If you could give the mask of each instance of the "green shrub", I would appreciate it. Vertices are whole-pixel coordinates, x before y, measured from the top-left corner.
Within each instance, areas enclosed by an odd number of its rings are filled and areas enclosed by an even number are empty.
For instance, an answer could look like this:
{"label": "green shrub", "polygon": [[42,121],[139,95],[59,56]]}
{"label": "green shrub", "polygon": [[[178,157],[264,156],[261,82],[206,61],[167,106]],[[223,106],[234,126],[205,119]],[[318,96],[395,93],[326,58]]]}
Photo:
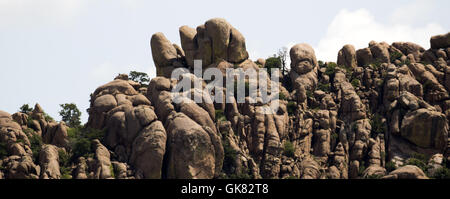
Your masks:
{"label": "green shrub", "polygon": [[141,86],[147,86],[150,80],[150,79],[147,74],[147,73],[144,72],[130,71],[129,75],[129,79],[133,81],[137,82],[141,84]]}
{"label": "green shrub", "polygon": [[279,99],[282,100],[287,100],[287,97],[281,92],[279,92]]}
{"label": "green shrub", "polygon": [[70,174],[66,173],[61,173],[61,179],[72,179],[72,176]]}
{"label": "green shrub", "polygon": [[33,121],[32,117],[28,117],[27,120],[27,127],[32,128],[30,127],[34,127]]}
{"label": "green shrub", "polygon": [[44,115],[45,121],[50,122],[51,121],[55,121],[54,118],[53,118],[48,114],[44,112]]}
{"label": "green shrub", "polygon": [[435,172],[432,177],[432,178],[439,179],[450,179],[450,170],[448,168],[442,167],[435,171]]}
{"label": "green shrub", "polygon": [[75,138],[80,135],[77,134],[79,134],[80,130],[79,128],[68,128],[67,133],[69,138]]}
{"label": "green shrub", "polygon": [[331,135],[331,138],[335,140],[337,140],[339,137],[339,135],[335,132],[334,131]]}
{"label": "green shrub", "polygon": [[433,64],[429,61],[420,61],[419,63],[423,64],[424,65],[431,65]]}
{"label": "green shrub", "polygon": [[295,151],[294,146],[290,141],[286,141],[284,145],[284,147],[283,154],[288,157],[294,157],[295,155]]}
{"label": "green shrub", "polygon": [[228,141],[224,141],[223,144],[224,153],[223,170],[227,173],[233,172],[232,171],[233,166],[234,168],[235,161],[238,155],[238,151],[237,151],[233,149]]}
{"label": "green shrub", "polygon": [[16,141],[16,143],[20,143],[25,144],[25,141],[23,139],[19,138],[17,138]]}
{"label": "green shrub", "polygon": [[363,161],[361,161],[359,166],[358,175],[361,176],[366,169],[365,162]]}
{"label": "green shrub", "polygon": [[349,66],[341,65],[340,65],[337,67],[344,69],[345,71],[345,72],[347,79],[351,79],[353,72],[353,68]]}
{"label": "green shrub", "polygon": [[428,161],[428,159],[425,154],[418,153],[415,153],[411,154],[411,157],[417,159],[421,161],[426,162]]}
{"label": "green shrub", "polygon": [[34,130],[31,128],[25,128],[24,127],[23,132],[29,137],[34,134]]}
{"label": "green shrub", "polygon": [[405,165],[414,165],[418,167],[424,171],[425,173],[427,169],[427,164],[423,161],[419,159],[415,158],[409,158],[405,163]]}
{"label": "green shrub", "polygon": [[106,129],[101,130],[92,128],[86,128],[88,129],[83,129],[85,133],[85,137],[89,139],[90,140],[98,139],[99,140],[103,140],[104,137],[106,132]]}
{"label": "green shrub", "polygon": [[2,159],[2,158],[7,156],[8,155],[6,143],[0,143],[0,159]]}
{"label": "green shrub", "polygon": [[33,111],[33,108],[31,107],[27,104],[23,104],[20,108],[19,110],[21,113],[25,113],[25,114]]}
{"label": "green shrub", "polygon": [[113,165],[111,164],[109,168],[110,169],[111,177],[114,178],[115,178],[115,171]]}
{"label": "green shrub", "polygon": [[71,173],[70,157],[68,153],[62,149],[59,149],[58,152],[59,158],[59,162],[61,177],[61,179],[70,179],[72,178]]}
{"label": "green shrub", "polygon": [[76,127],[80,127],[81,123],[80,117],[82,113],[79,110],[76,105],[77,104],[71,103],[67,103],[63,104],[59,104],[62,109],[59,113],[62,118],[62,122],[63,120],[67,125],[68,126],[73,128]]}
{"label": "green shrub", "polygon": [[387,172],[390,172],[396,170],[394,169],[398,169],[397,168],[394,162],[390,161],[388,162],[387,162],[385,167]]}
{"label": "green shrub", "polygon": [[373,69],[374,70],[379,70],[381,67],[382,61],[379,59],[374,60],[370,65],[369,63],[369,67]]}
{"label": "green shrub", "polygon": [[308,91],[307,89],[306,94],[308,98],[313,98],[314,96],[313,97],[313,92],[309,90]]}
{"label": "green shrub", "polygon": [[372,134],[375,135],[384,133],[386,131],[386,127],[384,123],[382,121],[382,117],[378,114],[374,114],[371,119],[370,121],[371,129]]}
{"label": "green shrub", "polygon": [[282,69],[281,68],[282,65],[280,57],[273,56],[275,57],[271,57],[267,59],[266,60],[264,67],[267,68],[267,73],[268,71],[269,75],[271,74],[271,70],[274,68]]}
{"label": "green shrub", "polygon": [[92,152],[92,140],[97,139],[101,141],[103,139],[106,132],[106,129],[101,130],[90,128],[82,128],[76,127],[78,128],[69,128],[68,130],[69,144],[71,150],[72,156],[72,160],[74,160],[79,157],[83,156],[84,157],[90,156]]}
{"label": "green shrub", "polygon": [[76,140],[73,142],[72,152],[73,154],[72,158],[75,158],[73,159],[84,156],[92,152],[91,143],[91,142],[89,139],[85,138],[81,138]]}
{"label": "green shrub", "polygon": [[333,75],[336,71],[337,64],[333,62],[328,62],[326,65],[326,69],[325,74],[329,76]]}
{"label": "green shrub", "polygon": [[39,158],[39,154],[41,150],[43,144],[42,137],[37,134],[33,134],[29,139],[31,147],[30,147],[32,151],[33,155],[33,160],[34,162],[38,162]]}
{"label": "green shrub", "polygon": [[320,68],[324,66],[325,64],[322,60],[318,60],[318,64]]}
{"label": "green shrub", "polygon": [[297,106],[295,102],[291,101],[289,101],[287,105],[287,107],[288,115],[292,115],[291,116],[295,114],[295,110],[297,109]]}
{"label": "green shrub", "polygon": [[351,82],[352,85],[355,89],[359,87],[360,86],[360,82],[359,79],[353,79]]}
{"label": "green shrub", "polygon": [[318,90],[321,90],[325,92],[330,92],[330,84],[328,83],[329,84],[318,83],[318,88],[317,86]]}
{"label": "green shrub", "polygon": [[62,149],[59,149],[58,152],[59,158],[59,162],[60,166],[68,166],[69,164],[69,158],[70,158],[68,154]]}
{"label": "green shrub", "polygon": [[393,63],[396,61],[394,60],[400,59],[403,55],[403,54],[397,51],[393,51],[395,52],[391,52],[390,55],[390,62]]}
{"label": "green shrub", "polygon": [[226,116],[224,114],[223,110],[219,109],[217,110],[215,110],[215,115],[216,121],[227,121]]}
{"label": "green shrub", "polygon": [[409,59],[407,59],[403,61],[400,63],[400,66],[406,65],[410,65],[411,63]]}
{"label": "green shrub", "polygon": [[252,175],[249,175],[249,171],[243,168],[244,169],[236,174],[233,174],[235,173],[229,175],[229,176],[226,177],[229,179],[253,179]]}

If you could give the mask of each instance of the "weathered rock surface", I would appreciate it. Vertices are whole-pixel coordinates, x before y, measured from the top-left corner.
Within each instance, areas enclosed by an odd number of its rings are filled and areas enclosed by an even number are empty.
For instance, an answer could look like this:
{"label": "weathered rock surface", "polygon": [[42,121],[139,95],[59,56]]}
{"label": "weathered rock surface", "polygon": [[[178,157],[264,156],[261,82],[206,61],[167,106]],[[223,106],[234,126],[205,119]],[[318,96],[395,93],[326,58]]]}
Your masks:
{"label": "weathered rock surface", "polygon": [[[395,42],[391,45],[384,42],[371,41],[366,48],[356,49],[351,45],[346,45],[337,53],[337,63],[317,61],[314,50],[310,45],[303,43],[293,46],[289,52],[291,67],[286,73],[280,73],[280,82],[276,82],[268,87],[280,89],[271,94],[278,98],[269,102],[264,101],[262,93],[236,92],[237,96],[225,96],[225,99],[214,101],[212,97],[232,89],[219,86],[212,93],[205,89],[212,80],[194,75],[194,60],[201,60],[204,72],[207,68],[217,68],[226,76],[226,69],[241,70],[252,69],[259,72],[270,63],[262,58],[254,62],[248,58],[244,36],[224,19],[214,18],[195,28],[183,26],[179,29],[181,46],[172,43],[160,32],[152,36],[150,44],[158,77],[152,78],[148,86],[130,80],[126,74],[120,74],[112,81],[97,88],[91,95],[88,122],[77,135],[62,122],[55,122],[48,118],[40,105],[36,104],[33,110],[11,115],[0,110],[0,179],[27,179],[34,178],[55,179],[72,177],[76,179],[165,179],[169,178],[188,179],[236,178],[365,179],[371,178],[394,179],[424,179],[443,175],[447,171],[450,152],[449,126],[450,112],[450,55],[449,33],[432,37],[430,41],[432,48],[427,50],[412,42]],[[244,76],[244,83],[250,88],[257,80]],[[172,72],[178,68],[184,69],[179,77],[171,79]],[[191,83],[191,87],[180,89],[179,82]],[[268,113],[269,107],[279,104],[275,112]],[[272,82],[269,75],[260,80]],[[201,102],[195,100],[196,94],[200,95]]]}
{"label": "weathered rock surface", "polygon": [[402,167],[401,167],[391,172],[386,176],[383,177],[383,179],[428,179],[428,178],[422,170],[416,166],[411,165],[407,165]]}

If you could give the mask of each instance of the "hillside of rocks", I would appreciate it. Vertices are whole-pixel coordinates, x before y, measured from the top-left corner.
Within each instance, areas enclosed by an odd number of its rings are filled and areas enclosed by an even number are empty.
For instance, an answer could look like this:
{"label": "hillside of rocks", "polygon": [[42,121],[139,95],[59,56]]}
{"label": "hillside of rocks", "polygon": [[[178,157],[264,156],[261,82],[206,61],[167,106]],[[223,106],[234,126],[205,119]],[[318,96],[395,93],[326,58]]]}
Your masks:
{"label": "hillside of rocks", "polygon": [[[214,18],[195,28],[184,26],[179,28],[181,46],[172,43],[161,33],[155,33],[151,38],[150,45],[157,74],[147,86],[133,81],[124,74],[119,75],[112,81],[98,87],[90,96],[89,120],[81,129],[70,128],[63,122],[57,122],[47,118],[42,107],[37,103],[32,112],[12,114],[0,111],[0,179],[175,179],[227,179],[231,178],[320,179],[413,179],[450,178],[450,146],[449,131],[450,109],[450,33],[434,36],[430,38],[431,49],[426,49],[412,42],[397,42],[391,43],[371,41],[366,48],[356,49],[350,44],[344,46],[337,54],[337,63],[316,60],[314,48],[302,42],[289,49],[290,70],[280,73],[280,83],[274,82],[279,88],[279,110],[273,114],[265,114],[263,110],[271,105],[260,100],[258,95],[255,104],[248,95],[243,103],[237,102],[235,98],[227,99],[233,103],[213,103],[203,88],[210,82],[194,75],[194,60],[202,60],[203,68],[219,68],[225,76],[225,69],[252,69],[259,71],[266,66],[265,59],[249,60],[244,36],[224,19]],[[173,93],[173,88],[184,79],[203,82],[200,89],[194,87],[182,93]],[[178,68],[184,68],[188,71],[179,79],[171,79],[172,72]],[[201,93],[204,99],[201,103],[195,103],[192,97],[194,93]],[[181,103],[174,103],[175,95],[181,99]],[[226,88],[216,88],[226,92]]]}

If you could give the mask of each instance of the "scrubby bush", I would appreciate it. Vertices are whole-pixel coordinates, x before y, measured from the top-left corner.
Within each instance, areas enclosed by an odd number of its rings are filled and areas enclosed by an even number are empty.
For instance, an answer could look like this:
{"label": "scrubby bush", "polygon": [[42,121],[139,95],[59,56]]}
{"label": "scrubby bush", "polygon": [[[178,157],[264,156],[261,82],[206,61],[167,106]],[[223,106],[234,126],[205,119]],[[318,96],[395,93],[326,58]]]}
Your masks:
{"label": "scrubby bush", "polygon": [[331,135],[331,138],[335,140],[337,140],[339,137],[339,135],[335,132],[334,131]]}
{"label": "scrubby bush", "polygon": [[75,159],[79,157],[85,156],[92,152],[91,143],[91,142],[89,139],[85,138],[81,138],[77,139],[70,144],[74,145],[72,147],[72,152],[73,154],[72,158]]}
{"label": "scrubby bush", "polygon": [[414,153],[410,155],[412,156],[411,157],[419,160],[425,162],[427,162],[428,159],[425,154],[418,153]]}
{"label": "scrubby bush", "polygon": [[70,179],[72,178],[71,173],[70,156],[67,152],[62,149],[60,149],[58,150],[59,160],[60,171],[61,175],[61,179]]}
{"label": "scrubby bush", "polygon": [[406,65],[410,65],[411,63],[412,62],[408,59],[407,59],[403,61],[399,64],[401,66]]}
{"label": "scrubby bush", "polygon": [[318,64],[320,68],[324,67],[325,63],[321,60],[318,60]]}
{"label": "scrubby bush", "polygon": [[308,91],[307,89],[306,94],[308,98],[313,98],[314,96],[313,97],[313,92],[309,90]]}
{"label": "scrubby bush", "polygon": [[358,175],[361,176],[362,176],[362,175],[366,169],[365,161],[361,161],[359,166]]}
{"label": "scrubby bush", "polygon": [[31,128],[34,127],[33,120],[33,118],[32,117],[28,117],[27,120],[27,127]]}
{"label": "scrubby bush", "polygon": [[223,110],[219,109],[215,110],[215,115],[216,121],[225,121],[227,120],[225,115],[224,114]]}
{"label": "scrubby bush", "polygon": [[0,143],[0,159],[2,159],[2,158],[7,156],[8,154],[7,150],[6,143]]}
{"label": "scrubby bush", "polygon": [[106,129],[101,130],[92,128],[84,128],[83,131],[85,133],[85,137],[89,139],[90,140],[92,140],[97,139],[101,141],[105,135],[106,131]]}
{"label": "scrubby bush", "polygon": [[106,132],[106,130],[105,129],[101,130],[90,128],[69,128],[68,130],[69,144],[72,155],[71,160],[72,158],[72,161],[76,160],[79,157],[88,157],[92,156],[93,151],[92,144],[92,140],[97,139],[101,141],[102,141]]}
{"label": "scrubby bush", "polygon": [[291,101],[289,101],[287,105],[287,107],[288,115],[292,115],[291,116],[295,114],[295,110],[297,109],[297,106],[295,102]]}
{"label": "scrubby bush", "polygon": [[397,170],[396,164],[394,162],[390,161],[386,163],[385,167],[387,172],[390,172],[395,170],[396,168]]}
{"label": "scrubby bush", "polygon": [[226,179],[253,179],[252,175],[248,174],[250,173],[248,169],[244,169],[243,167],[242,171],[240,171],[236,174],[234,173],[229,175],[224,178]]}
{"label": "scrubby bush", "polygon": [[224,141],[223,143],[224,153],[223,170],[227,173],[231,173],[233,168],[235,164],[235,161],[238,155],[238,151],[237,151],[233,149],[228,141]]}
{"label": "scrubby bush", "polygon": [[450,179],[450,170],[447,168],[443,167],[438,169],[437,169],[434,173],[432,177],[432,178],[439,179]]}
{"label": "scrubby bush", "polygon": [[382,59],[376,59],[372,61],[373,62],[369,64],[369,67],[373,69],[373,70],[377,70],[381,68],[382,61],[380,60]]}
{"label": "scrubby bush", "polygon": [[29,139],[31,147],[30,147],[32,151],[33,159],[34,162],[38,162],[39,158],[39,154],[41,150],[43,143],[41,136],[40,136],[36,134],[31,134],[33,135],[29,136]]}
{"label": "scrubby bush", "polygon": [[54,121],[55,121],[53,117],[52,117],[48,114],[44,112],[44,117],[45,121],[49,122]]}
{"label": "scrubby bush", "polygon": [[359,87],[360,85],[360,80],[358,79],[353,79],[351,82],[352,85],[355,89]]}
{"label": "scrubby bush", "polygon": [[129,79],[133,81],[137,82],[141,84],[141,86],[147,86],[150,80],[147,74],[143,72],[131,71],[130,71],[129,75]]}
{"label": "scrubby bush", "polygon": [[328,83],[329,84],[318,83],[317,89],[320,90],[324,91],[325,92],[330,92],[330,84]]}
{"label": "scrubby bush", "polygon": [[268,74],[269,72],[269,77],[271,74],[272,69],[281,69],[282,65],[281,58],[277,56],[273,56],[275,57],[271,57],[267,59],[266,60],[264,67],[265,69],[266,67]]}
{"label": "scrubby bush", "polygon": [[110,168],[111,177],[114,178],[115,178],[115,171],[113,166],[111,163],[109,170]]}
{"label": "scrubby bush", "polygon": [[405,163],[405,165],[414,165],[420,168],[422,171],[426,172],[427,170],[427,164],[422,160],[415,158],[409,158]]}
{"label": "scrubby bush", "polygon": [[286,141],[284,145],[283,155],[287,156],[288,157],[294,157],[295,155],[295,151],[294,146],[290,141]]}
{"label": "scrubby bush", "polygon": [[279,92],[279,99],[282,100],[287,100],[287,97],[281,92]]}
{"label": "scrubby bush", "polygon": [[373,136],[375,136],[379,134],[383,134],[386,130],[386,127],[382,120],[382,117],[378,114],[374,114],[371,119],[370,122],[371,128],[371,132]]}
{"label": "scrubby bush", "polygon": [[28,104],[25,104],[21,106],[19,110],[21,113],[25,113],[25,114],[33,111],[33,107],[32,109]]}
{"label": "scrubby bush", "polygon": [[397,51],[394,51],[390,53],[390,62],[392,63],[396,61],[394,60],[400,59],[403,55],[403,54]]}
{"label": "scrubby bush", "polygon": [[325,74],[329,76],[333,75],[336,71],[337,64],[333,62],[330,62],[326,63],[326,67],[325,65],[326,69]]}

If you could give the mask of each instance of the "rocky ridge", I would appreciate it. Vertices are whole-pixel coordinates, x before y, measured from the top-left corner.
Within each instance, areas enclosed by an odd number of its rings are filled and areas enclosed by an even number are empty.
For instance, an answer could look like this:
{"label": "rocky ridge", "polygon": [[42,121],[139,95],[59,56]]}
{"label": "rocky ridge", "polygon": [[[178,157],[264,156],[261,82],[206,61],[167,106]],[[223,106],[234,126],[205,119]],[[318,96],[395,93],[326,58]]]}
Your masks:
{"label": "rocky ridge", "polygon": [[[224,19],[214,18],[195,28],[180,26],[181,47],[172,43],[160,32],[152,36],[150,44],[157,73],[148,86],[129,80],[127,75],[119,75],[112,81],[97,88],[91,95],[88,121],[84,133],[76,134],[62,122],[58,123],[45,118],[43,109],[37,103],[33,112],[9,114],[0,110],[0,179],[27,178],[57,179],[62,178],[91,179],[104,179],[179,178],[184,179],[237,178],[254,178],[346,179],[365,178],[404,179],[422,179],[442,177],[449,167],[450,141],[448,136],[450,113],[450,33],[430,38],[431,48],[427,50],[412,42],[370,42],[366,48],[356,50],[352,45],[346,45],[338,52],[337,63],[318,61],[311,46],[303,43],[293,46],[289,52],[291,63],[289,72],[279,74],[282,83],[274,84],[280,88],[279,110],[274,114],[264,114],[263,108],[271,105],[261,101],[250,103],[251,98],[246,95],[244,103],[238,103],[235,98],[229,99],[232,103],[210,103],[209,96],[203,89],[209,81],[193,75],[194,60],[202,60],[204,68],[219,68],[225,76],[225,69],[254,69],[259,72],[266,64],[264,59],[259,59],[255,62],[249,59],[244,36]],[[171,90],[183,79],[202,82],[201,89],[193,88],[183,93],[175,93]],[[183,68],[190,72],[183,74],[181,79],[171,79],[172,70]],[[196,103],[189,96],[194,93],[203,94],[204,102]],[[85,142],[72,140],[81,136]],[[182,103],[173,103],[177,96]]]}

